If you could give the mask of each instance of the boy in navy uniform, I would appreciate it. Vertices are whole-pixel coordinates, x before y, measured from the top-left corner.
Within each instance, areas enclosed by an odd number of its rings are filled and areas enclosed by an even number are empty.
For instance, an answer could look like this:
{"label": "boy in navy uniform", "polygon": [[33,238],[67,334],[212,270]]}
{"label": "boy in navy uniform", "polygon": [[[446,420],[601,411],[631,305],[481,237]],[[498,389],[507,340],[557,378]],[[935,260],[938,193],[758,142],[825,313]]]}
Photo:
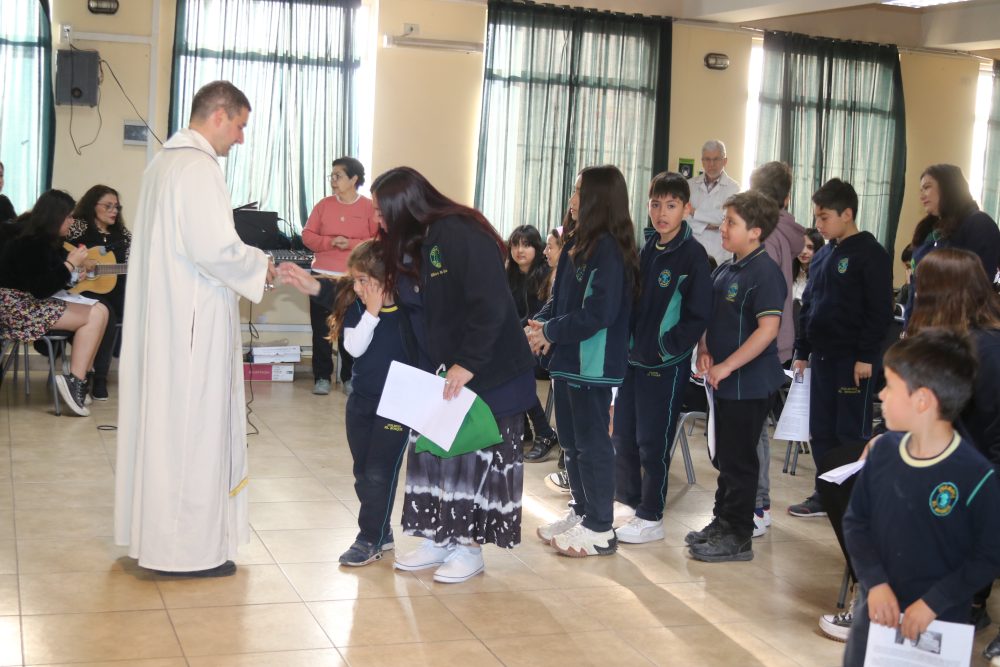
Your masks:
{"label": "boy in navy uniform", "polygon": [[750,190],[730,197],[725,204],[725,216],[721,230],[723,247],[736,256],[713,272],[713,309],[707,332],[698,346],[698,368],[714,391],[716,459],[719,475],[712,522],[703,530],[690,532],[685,538],[693,558],[707,562],[744,561],[753,559],[751,539],[759,469],[756,445],[774,394],[783,383],[785,376],[778,358],[776,340],[786,294],[785,282],[780,269],[768,256],[761,244],[776,227],[779,213],[777,204],[763,194]]}
{"label": "boy in navy uniform", "polygon": [[692,351],[706,329],[712,306],[712,285],[707,253],[696,239],[684,218],[690,214],[690,190],[687,180],[679,174],[665,172],[653,177],[649,191],[648,212],[654,231],[640,253],[640,295],[631,317],[629,336],[628,367],[615,403],[613,437],[616,466],[616,499],[635,510],[635,516],[615,531],[620,542],[643,543],[664,538],[662,518],[665,502],[670,447],[676,431],[677,417],[689,378]]}
{"label": "boy in navy uniform", "polygon": [[[860,231],[857,226],[858,195],[850,184],[839,179],[830,179],[813,196],[816,227],[828,242],[813,256],[808,281],[801,302],[799,334],[793,368],[797,374],[803,373],[807,365],[811,368],[810,404],[811,449],[818,475],[825,471],[824,458],[832,450],[841,447],[854,447],[859,452],[872,435],[872,411],[875,381],[884,340],[893,316],[892,259],[871,233]],[[803,502],[789,507],[790,515],[802,517],[821,517],[827,514],[816,492]]]}
{"label": "boy in navy uniform", "polygon": [[848,551],[861,585],[843,663],[850,667],[863,665],[870,622],[901,629],[903,636],[914,641],[934,619],[967,624],[974,592],[991,583],[1000,572],[1000,490],[993,466],[955,431],[952,424],[971,395],[976,366],[972,343],[956,332],[929,329],[894,344],[885,355],[886,385],[880,394],[886,425],[893,431],[882,436],[872,446],[856,482],[843,524]]}

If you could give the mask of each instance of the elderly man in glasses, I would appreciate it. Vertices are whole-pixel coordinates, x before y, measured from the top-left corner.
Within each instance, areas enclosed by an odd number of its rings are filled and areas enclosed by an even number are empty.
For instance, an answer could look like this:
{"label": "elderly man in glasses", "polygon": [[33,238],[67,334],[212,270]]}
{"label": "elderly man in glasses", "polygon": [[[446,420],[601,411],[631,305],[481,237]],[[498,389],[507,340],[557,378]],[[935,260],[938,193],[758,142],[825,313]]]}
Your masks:
{"label": "elderly man in glasses", "polygon": [[727,155],[725,143],[718,140],[708,140],[702,147],[701,158],[703,172],[689,180],[691,195],[692,216],[688,220],[696,238],[705,248],[708,253],[719,265],[732,257],[723,250],[720,234],[720,227],[724,217],[723,204],[731,196],[740,192],[740,185],[726,174]]}

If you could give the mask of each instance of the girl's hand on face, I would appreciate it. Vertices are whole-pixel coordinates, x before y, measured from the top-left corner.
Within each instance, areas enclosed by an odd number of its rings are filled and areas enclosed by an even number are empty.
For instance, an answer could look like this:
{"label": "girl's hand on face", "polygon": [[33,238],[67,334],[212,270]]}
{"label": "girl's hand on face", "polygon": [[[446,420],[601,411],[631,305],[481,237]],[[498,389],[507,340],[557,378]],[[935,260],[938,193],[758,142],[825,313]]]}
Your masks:
{"label": "girl's hand on face", "polygon": [[369,278],[360,284],[361,291],[359,295],[366,308],[367,312],[376,317],[384,303],[384,298],[385,294],[383,286],[377,282]]}

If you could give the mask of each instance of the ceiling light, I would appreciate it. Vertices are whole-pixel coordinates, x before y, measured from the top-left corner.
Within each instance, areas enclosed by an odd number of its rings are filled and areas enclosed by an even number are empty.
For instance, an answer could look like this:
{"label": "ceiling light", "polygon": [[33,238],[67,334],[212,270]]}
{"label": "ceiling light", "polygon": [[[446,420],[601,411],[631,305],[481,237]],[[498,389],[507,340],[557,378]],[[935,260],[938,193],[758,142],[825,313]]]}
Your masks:
{"label": "ceiling light", "polygon": [[882,4],[895,6],[899,6],[911,8],[924,8],[941,5],[950,4],[954,4],[962,2],[966,2],[969,0],[882,0]]}

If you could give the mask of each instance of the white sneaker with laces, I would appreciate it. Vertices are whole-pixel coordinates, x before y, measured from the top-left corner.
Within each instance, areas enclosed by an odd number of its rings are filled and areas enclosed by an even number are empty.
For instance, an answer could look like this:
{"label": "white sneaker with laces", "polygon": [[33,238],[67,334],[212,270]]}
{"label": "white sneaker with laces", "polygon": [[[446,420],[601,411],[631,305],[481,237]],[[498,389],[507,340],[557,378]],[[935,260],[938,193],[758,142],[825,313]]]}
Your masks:
{"label": "white sneaker with laces", "polygon": [[852,597],[849,605],[843,612],[836,614],[828,614],[820,616],[819,626],[822,633],[829,638],[841,642],[846,642],[853,619],[853,613],[855,598]]}
{"label": "white sneaker with laces", "polygon": [[425,539],[421,546],[417,549],[396,557],[394,567],[399,570],[412,571],[426,569],[444,564],[454,548],[450,546],[437,546],[431,539]]}
{"label": "white sneaker with laces", "polygon": [[753,526],[752,537],[756,538],[764,535],[769,531],[765,516],[758,516],[756,512],[753,515]]}
{"label": "white sneaker with laces", "polygon": [[565,515],[560,519],[547,525],[540,526],[536,532],[538,536],[543,542],[550,543],[553,537],[567,531],[576,526],[583,520],[583,517],[576,514],[574,510],[569,509]]}
{"label": "white sneaker with laces", "polygon": [[443,564],[435,572],[433,579],[441,583],[461,583],[484,571],[484,562],[481,548],[475,548],[458,545],[453,548]]}
{"label": "white sneaker with laces", "polygon": [[551,544],[560,554],[572,557],[582,557],[598,555],[611,555],[616,552],[618,540],[614,530],[610,530],[602,532],[597,532],[584,527],[581,523],[568,530],[553,537]]}
{"label": "white sneaker with laces", "polygon": [[625,543],[640,544],[664,539],[665,535],[662,520],[656,521],[652,521],[633,516],[629,521],[619,528],[615,529],[618,540]]}

